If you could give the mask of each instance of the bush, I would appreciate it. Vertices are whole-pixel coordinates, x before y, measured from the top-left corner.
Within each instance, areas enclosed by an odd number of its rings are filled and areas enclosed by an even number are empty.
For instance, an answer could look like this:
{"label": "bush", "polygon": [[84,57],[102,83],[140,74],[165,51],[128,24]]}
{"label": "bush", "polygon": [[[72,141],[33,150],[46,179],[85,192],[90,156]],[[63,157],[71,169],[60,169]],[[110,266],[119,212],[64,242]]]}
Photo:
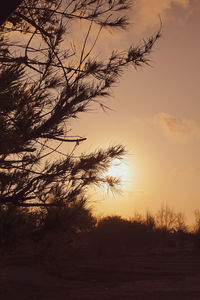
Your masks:
{"label": "bush", "polygon": [[95,236],[95,242],[100,246],[104,248],[115,248],[116,251],[122,249],[128,249],[126,248],[135,249],[151,245],[153,240],[154,231],[152,226],[152,222],[151,224],[147,224],[143,221],[127,220],[122,218],[118,216],[109,216],[99,220],[98,224],[97,224],[94,236]]}
{"label": "bush", "polygon": [[79,202],[70,206],[45,208],[32,210],[25,208],[20,208],[13,205],[0,206],[0,242],[1,252],[7,251],[9,249],[13,251],[17,245],[22,249],[24,244],[32,244],[34,250],[31,251],[43,253],[50,251],[50,248],[57,247],[62,247],[62,244],[68,244],[73,241],[77,233],[90,231],[96,225],[96,220],[92,215],[89,209],[85,208],[83,204],[82,207]]}
{"label": "bush", "polygon": [[85,208],[85,207],[80,205],[80,203],[72,203],[74,204],[70,206],[58,207],[52,207],[45,209],[43,216],[43,217],[40,221],[40,230],[43,234],[47,234],[49,232],[63,231],[69,234],[74,234],[79,232],[88,231],[92,229],[95,225],[96,224],[96,220],[92,215],[89,209]]}
{"label": "bush", "polygon": [[24,238],[31,232],[36,230],[38,225],[38,217],[37,213],[29,210],[25,208],[20,208],[13,205],[9,205],[3,206],[1,204],[0,209],[0,242],[1,250],[6,247],[7,248],[12,248]]}

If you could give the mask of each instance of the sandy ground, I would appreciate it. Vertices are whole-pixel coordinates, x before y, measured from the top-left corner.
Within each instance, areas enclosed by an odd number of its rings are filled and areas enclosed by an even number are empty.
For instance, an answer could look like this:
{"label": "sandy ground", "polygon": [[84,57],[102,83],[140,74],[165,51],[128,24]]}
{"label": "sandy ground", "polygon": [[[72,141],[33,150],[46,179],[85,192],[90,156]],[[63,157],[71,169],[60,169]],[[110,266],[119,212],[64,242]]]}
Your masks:
{"label": "sandy ground", "polygon": [[167,299],[171,300],[176,299],[200,300],[200,255],[194,252],[186,253],[177,252],[175,253],[126,253],[115,255],[98,255],[79,257],[74,261],[67,259],[57,262],[53,260],[47,264],[43,262],[35,263],[27,258],[17,258],[5,261],[1,263],[0,284],[0,299],[5,300],[37,300],[48,300],[52,299],[59,300],[115,300],[142,299],[147,300],[155,299],[163,300]]}

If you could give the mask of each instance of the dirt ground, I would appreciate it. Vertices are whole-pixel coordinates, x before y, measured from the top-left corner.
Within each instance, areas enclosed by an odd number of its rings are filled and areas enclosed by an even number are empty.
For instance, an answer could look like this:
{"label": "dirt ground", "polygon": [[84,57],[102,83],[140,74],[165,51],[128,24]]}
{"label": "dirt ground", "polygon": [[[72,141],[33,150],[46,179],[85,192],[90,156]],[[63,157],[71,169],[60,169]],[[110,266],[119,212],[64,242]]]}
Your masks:
{"label": "dirt ground", "polygon": [[64,300],[137,300],[141,299],[148,300],[154,299],[165,300],[181,299],[179,300],[200,300],[200,254],[193,252],[183,252],[179,251],[164,253],[145,252],[139,251],[136,253],[127,253],[103,255],[85,255],[82,257],[77,257],[76,260],[65,259],[57,261],[52,258],[52,262],[43,262],[37,263],[29,258],[11,258],[6,260],[2,260],[0,264],[1,269],[0,274],[0,299],[5,300]]}

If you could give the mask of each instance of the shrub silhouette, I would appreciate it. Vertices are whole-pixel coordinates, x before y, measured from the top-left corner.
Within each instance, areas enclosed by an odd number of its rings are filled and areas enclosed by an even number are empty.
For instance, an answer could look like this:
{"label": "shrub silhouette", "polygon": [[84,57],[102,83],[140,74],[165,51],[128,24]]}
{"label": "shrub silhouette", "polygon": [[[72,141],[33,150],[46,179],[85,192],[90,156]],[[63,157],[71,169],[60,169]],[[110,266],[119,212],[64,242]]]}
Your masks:
{"label": "shrub silhouette", "polygon": [[67,233],[65,234],[71,237],[74,234],[91,230],[96,224],[96,219],[92,215],[91,211],[83,206],[81,208],[80,203],[74,203],[70,206],[60,207],[51,207],[45,210],[42,220],[40,220],[40,230],[38,231],[39,235],[45,236],[46,234],[61,231]]}
{"label": "shrub silhouette", "polygon": [[[168,215],[167,223],[170,220],[175,220],[173,224],[171,221],[170,226],[166,226],[163,222],[162,224],[156,222],[156,218],[158,214],[154,216],[147,212],[146,217],[142,217],[142,215],[137,215],[132,219],[124,219],[119,216],[110,216],[104,217],[99,220],[98,221],[92,236],[92,241],[98,248],[103,249],[111,249],[116,252],[122,250],[122,249],[126,250],[130,249],[131,250],[143,248],[144,249],[154,248],[165,249],[169,247],[180,247],[184,245],[184,243],[191,240],[191,236],[186,230],[186,228],[182,214],[178,213],[174,213],[170,209],[170,219]],[[175,230],[172,226],[172,224],[176,225]]]}
{"label": "shrub silhouette", "polygon": [[90,253],[91,249],[99,251],[108,250],[116,254],[122,251],[131,251],[139,249],[143,249],[158,248],[163,250],[169,247],[176,247],[180,248],[184,246],[186,242],[193,242],[196,248],[200,250],[200,230],[198,227],[194,233],[188,232],[182,217],[180,219],[180,227],[172,228],[156,222],[157,215],[154,216],[148,212],[145,217],[138,215],[131,219],[125,219],[119,216],[109,216],[96,220],[90,209],[86,208],[84,203],[77,202],[64,207],[56,207],[42,208],[32,211],[26,208],[18,208],[14,206],[2,206],[0,212],[0,245],[2,249],[14,248],[16,244],[33,241],[36,245],[37,249],[34,253],[40,257],[49,256],[65,257],[67,251],[71,251],[76,250]]}
{"label": "shrub silhouette", "polygon": [[37,255],[43,255],[47,256],[48,252],[52,252],[52,248],[58,247],[62,248],[64,244],[67,248],[78,237],[77,233],[90,231],[96,225],[96,220],[92,215],[90,209],[85,208],[85,206],[80,203],[73,203],[72,206],[43,208],[31,210],[28,208],[23,208],[12,205],[0,206],[0,242],[1,254],[15,250],[16,246],[19,251],[24,252],[23,247],[29,244],[32,248],[31,253]]}
{"label": "shrub silhouette", "polygon": [[94,233],[96,243],[100,246],[104,248],[115,248],[116,251],[122,249],[136,249],[142,247],[151,246],[155,241],[155,236],[156,238],[154,227],[152,223],[145,222],[145,220],[141,221],[131,220],[124,219],[118,216],[109,216],[103,218],[99,220],[95,230],[95,235]]}
{"label": "shrub silhouette", "polygon": [[38,224],[38,217],[36,212],[31,211],[26,208],[20,208],[13,205],[9,205],[5,206],[0,206],[0,241],[1,251],[5,248],[11,248],[15,247],[16,244],[20,242],[25,238],[27,234],[36,230],[37,230]]}

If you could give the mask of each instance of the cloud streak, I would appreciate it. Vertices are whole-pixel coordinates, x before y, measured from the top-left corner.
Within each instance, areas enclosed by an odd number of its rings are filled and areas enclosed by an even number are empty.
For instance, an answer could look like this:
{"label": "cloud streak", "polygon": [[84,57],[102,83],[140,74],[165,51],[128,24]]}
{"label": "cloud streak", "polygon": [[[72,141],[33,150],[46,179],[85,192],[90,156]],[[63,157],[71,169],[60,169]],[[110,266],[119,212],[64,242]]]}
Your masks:
{"label": "cloud streak", "polygon": [[158,24],[158,16],[161,16],[161,19],[164,21],[171,19],[172,16],[171,11],[175,6],[183,9],[187,9],[190,7],[191,3],[195,3],[193,4],[196,5],[196,1],[192,0],[141,0],[136,2],[136,7],[138,19],[139,19],[141,24],[143,24],[144,27],[151,26]]}
{"label": "cloud streak", "polygon": [[200,170],[199,166],[193,167],[195,166],[189,165],[191,166],[180,167],[176,167],[171,170],[171,175],[174,176],[183,176],[187,175],[185,176],[191,175],[197,177],[199,177],[200,171]]}
{"label": "cloud streak", "polygon": [[162,113],[155,115],[153,119],[154,123],[154,124],[158,124],[164,131],[167,136],[169,136],[177,138],[183,140],[193,140],[200,139],[200,125],[196,121],[182,118],[178,118],[174,116],[167,113]]}

